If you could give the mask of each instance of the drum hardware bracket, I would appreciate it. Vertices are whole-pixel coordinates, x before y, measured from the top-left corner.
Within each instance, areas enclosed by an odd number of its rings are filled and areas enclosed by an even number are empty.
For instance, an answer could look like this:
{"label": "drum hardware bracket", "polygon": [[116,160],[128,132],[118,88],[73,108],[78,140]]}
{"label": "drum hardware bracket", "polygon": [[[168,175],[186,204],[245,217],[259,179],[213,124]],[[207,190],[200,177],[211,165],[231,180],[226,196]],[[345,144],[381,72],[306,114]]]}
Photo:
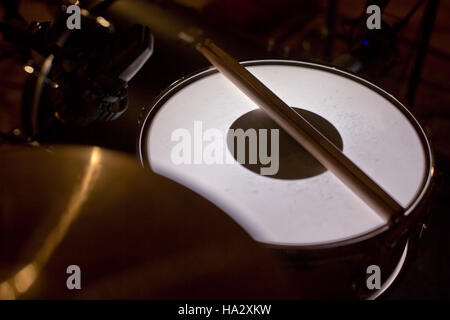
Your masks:
{"label": "drum hardware bracket", "polygon": [[14,21],[0,25],[0,30],[6,40],[25,47],[28,61],[23,69],[31,75],[27,81],[23,95],[22,116],[19,135],[14,132],[4,133],[13,140],[19,138],[29,141],[42,136],[48,128],[86,125],[96,121],[114,120],[123,114],[128,106],[127,91],[128,83],[142,67],[153,52],[153,36],[148,27],[143,25],[135,25],[125,30],[116,31],[112,23],[101,24],[97,18],[114,1],[104,1],[91,6],[89,10],[83,9],[81,17],[84,27],[79,30],[67,30],[64,6],[61,6],[61,13],[51,27],[49,22],[36,22],[26,25],[22,20],[20,25]]}

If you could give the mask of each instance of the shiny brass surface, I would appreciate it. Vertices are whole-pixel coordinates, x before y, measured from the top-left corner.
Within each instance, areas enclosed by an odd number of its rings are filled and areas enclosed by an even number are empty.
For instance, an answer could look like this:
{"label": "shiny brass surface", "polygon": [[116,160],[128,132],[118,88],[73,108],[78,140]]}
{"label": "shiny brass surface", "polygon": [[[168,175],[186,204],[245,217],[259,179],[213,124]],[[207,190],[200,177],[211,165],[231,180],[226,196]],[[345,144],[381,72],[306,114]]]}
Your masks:
{"label": "shiny brass surface", "polygon": [[[141,168],[134,157],[96,147],[69,147],[60,146],[48,148],[16,148],[1,153],[0,161],[0,299],[63,299],[172,298],[176,299],[195,298],[263,298],[294,297],[291,280],[285,271],[272,256],[258,245],[229,217],[205,199],[169,180]],[[65,271],[69,265],[78,265],[81,270],[81,290],[70,290],[65,286],[68,275]]]}

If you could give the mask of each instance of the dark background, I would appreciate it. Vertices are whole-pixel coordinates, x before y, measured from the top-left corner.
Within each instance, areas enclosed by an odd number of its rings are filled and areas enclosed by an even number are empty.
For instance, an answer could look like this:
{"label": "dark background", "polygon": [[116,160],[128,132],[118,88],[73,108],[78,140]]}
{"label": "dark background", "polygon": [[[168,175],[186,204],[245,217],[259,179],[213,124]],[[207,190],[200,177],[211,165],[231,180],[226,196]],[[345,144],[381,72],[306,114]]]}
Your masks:
{"label": "dark background", "polygon": [[[437,172],[434,200],[430,206],[431,217],[422,239],[418,254],[402,274],[400,279],[385,297],[389,299],[450,299],[450,224],[448,195],[449,191],[448,177],[450,173],[450,84],[448,80],[450,69],[450,1],[393,0],[383,1],[387,4],[382,16],[383,22],[381,31],[369,31],[366,27],[366,1],[356,0],[323,0],[319,1],[291,0],[154,0],[122,0],[115,3],[104,15],[118,24],[141,23],[149,25],[155,35],[155,51],[151,58],[129,85],[129,108],[124,116],[110,123],[98,123],[58,137],[63,142],[97,145],[130,153],[136,153],[139,114],[148,107],[161,91],[180,77],[209,66],[208,62],[196,52],[178,41],[177,34],[192,28],[201,29],[227,51],[240,60],[251,60],[261,58],[280,58],[304,60],[335,65],[352,71],[389,91],[408,106],[430,136],[435,155]],[[24,14],[30,21],[37,12],[31,1],[23,6]],[[435,3],[439,8],[433,10]]]}

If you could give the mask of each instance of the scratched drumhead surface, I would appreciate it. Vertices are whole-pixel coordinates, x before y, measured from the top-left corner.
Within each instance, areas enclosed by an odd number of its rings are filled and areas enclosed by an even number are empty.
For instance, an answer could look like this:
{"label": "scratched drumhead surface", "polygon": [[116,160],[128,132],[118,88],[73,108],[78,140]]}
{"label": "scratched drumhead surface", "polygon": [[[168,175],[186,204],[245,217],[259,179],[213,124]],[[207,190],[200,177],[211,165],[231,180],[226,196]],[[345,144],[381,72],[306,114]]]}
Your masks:
{"label": "scratched drumhead surface", "polygon": [[[256,240],[267,243],[285,245],[306,245],[321,244],[351,238],[371,231],[383,225],[384,221],[356,196],[329,171],[286,179],[262,175],[238,163],[231,164],[205,163],[196,164],[174,163],[172,155],[173,149],[181,140],[172,134],[178,129],[183,129],[190,133],[193,145],[201,123],[203,132],[210,128],[214,128],[225,134],[238,120],[250,117],[257,106],[222,75],[218,73],[211,73],[188,84],[175,88],[153,117],[143,140],[146,144],[143,148],[147,154],[152,170],[176,181],[199,193],[214,203],[242,225]],[[426,153],[421,138],[409,119],[385,97],[359,82],[333,73],[300,65],[268,64],[248,66],[248,70],[258,78],[290,106],[305,110],[328,121],[338,133],[345,154],[405,207],[409,206],[421,190],[428,165]],[[231,155],[229,148],[224,148],[225,157]],[[209,144],[207,139],[201,144],[204,148]],[[197,120],[197,133],[193,130]],[[195,152],[192,148],[192,159]]]}

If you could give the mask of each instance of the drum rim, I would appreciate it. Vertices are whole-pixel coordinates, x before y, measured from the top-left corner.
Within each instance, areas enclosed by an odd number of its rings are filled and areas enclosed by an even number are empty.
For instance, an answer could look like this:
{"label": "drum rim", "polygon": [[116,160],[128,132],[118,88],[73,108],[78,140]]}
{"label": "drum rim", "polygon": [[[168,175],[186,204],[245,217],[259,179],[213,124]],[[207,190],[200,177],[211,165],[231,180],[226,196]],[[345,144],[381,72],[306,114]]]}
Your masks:
{"label": "drum rim", "polygon": [[[400,233],[404,226],[410,225],[415,219],[418,213],[416,209],[421,207],[431,193],[431,187],[434,176],[435,168],[434,157],[428,137],[418,121],[412,114],[405,105],[400,102],[394,95],[360,76],[346,70],[340,69],[334,66],[303,61],[283,59],[258,59],[242,61],[240,63],[245,66],[272,65],[277,65],[296,66],[319,70],[332,73],[354,81],[374,91],[392,103],[407,119],[416,130],[417,133],[424,149],[426,164],[426,168],[421,187],[406,210],[401,222],[392,227],[384,225],[372,230],[343,239],[335,241],[322,242],[315,244],[302,245],[292,244],[283,244],[260,242],[263,245],[269,248],[295,250],[316,250],[320,249],[327,250],[352,245],[358,245],[362,243],[378,237],[390,230],[395,229]],[[206,67],[178,79],[170,85],[153,100],[149,107],[143,107],[141,113],[138,124],[140,125],[139,133],[137,141],[137,149],[138,159],[144,168],[149,167],[149,159],[146,150],[143,146],[146,145],[146,133],[154,117],[159,110],[165,103],[169,99],[177,92],[197,80],[219,72],[215,67]]]}

